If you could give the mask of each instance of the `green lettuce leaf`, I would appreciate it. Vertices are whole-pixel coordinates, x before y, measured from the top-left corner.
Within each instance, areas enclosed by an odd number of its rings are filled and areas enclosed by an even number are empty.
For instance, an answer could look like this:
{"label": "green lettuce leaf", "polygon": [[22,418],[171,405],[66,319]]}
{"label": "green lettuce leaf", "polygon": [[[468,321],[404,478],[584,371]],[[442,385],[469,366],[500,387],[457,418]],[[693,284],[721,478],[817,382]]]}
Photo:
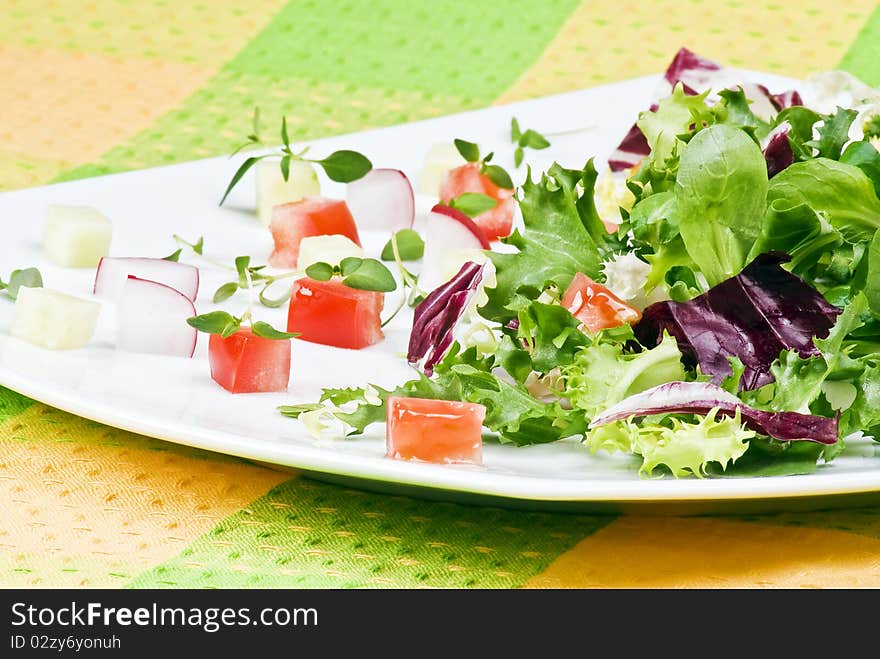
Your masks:
{"label": "green lettuce leaf", "polygon": [[594,454],[602,449],[612,453],[619,451],[639,455],[644,459],[639,473],[650,477],[658,467],[665,467],[676,477],[692,475],[699,477],[706,475],[708,466],[714,463],[724,469],[743,455],[748,450],[749,442],[757,434],[742,425],[739,416],[719,418],[714,413],[704,416],[696,416],[694,422],[668,417],[663,419],[664,423],[651,422],[654,416],[639,423],[628,420],[623,420],[589,430],[584,440]]}
{"label": "green lettuce leaf", "polygon": [[562,367],[562,373],[565,385],[565,394],[572,406],[590,417],[631,395],[661,384],[685,379],[685,372],[681,360],[681,354],[673,337],[666,335],[655,348],[637,353],[625,353],[621,342],[599,343],[583,348],[576,354],[572,363]]}
{"label": "green lettuce leaf", "polygon": [[880,152],[869,142],[864,140],[849,144],[844,151],[840,158],[840,162],[857,167],[862,170],[871,181],[874,187],[876,195],[880,198]]}
{"label": "green lettuce leaf", "polygon": [[523,186],[520,204],[525,227],[522,233],[518,230],[503,241],[517,248],[515,253],[488,252],[496,270],[496,287],[485,289],[489,300],[479,311],[485,318],[505,323],[516,315],[515,305],[517,298],[535,299],[550,285],[564,292],[576,273],[581,272],[594,279],[600,279],[602,260],[611,247],[605,241],[610,240],[593,204],[593,193],[597,172],[590,160],[583,170],[578,172],[555,165],[535,183],[530,176]]}
{"label": "green lettuce leaf", "polygon": [[685,136],[690,133],[694,124],[701,125],[705,121],[713,121],[711,109],[707,106],[706,101],[709,91],[696,95],[685,94],[682,84],[678,83],[673,90],[672,94],[660,100],[656,111],[649,110],[641,113],[637,122],[639,128],[645,136],[648,144],[651,148],[651,159],[656,162],[661,162],[671,157],[683,142],[679,136]]}
{"label": "green lettuce leaf", "polygon": [[768,182],[766,161],[758,145],[744,131],[725,125],[715,125],[700,131],[690,142],[682,154],[675,189],[676,208],[680,232],[689,255],[712,286],[738,273],[746,263],[748,254],[761,231],[766,207]]}
{"label": "green lettuce leaf", "polygon": [[767,199],[770,205],[782,200],[789,208],[805,204],[824,217],[849,242],[869,241],[880,226],[880,202],[869,179],[863,171],[857,167],[825,158],[816,158],[793,164],[775,176],[770,182]]}

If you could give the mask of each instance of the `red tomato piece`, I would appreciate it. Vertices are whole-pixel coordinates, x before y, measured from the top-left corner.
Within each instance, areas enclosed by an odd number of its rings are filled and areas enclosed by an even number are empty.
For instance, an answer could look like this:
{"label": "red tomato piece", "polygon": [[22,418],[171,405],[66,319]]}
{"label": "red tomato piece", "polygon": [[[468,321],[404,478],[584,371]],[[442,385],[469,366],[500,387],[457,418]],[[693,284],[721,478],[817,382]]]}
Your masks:
{"label": "red tomato piece", "polygon": [[228,337],[224,338],[217,334],[211,334],[209,341],[209,361],[212,379],[232,393],[276,392],[287,390],[290,372],[291,356],[291,345],[289,340],[274,340],[256,336],[249,327],[242,329]]}
{"label": "red tomato piece", "polygon": [[628,323],[632,324],[638,322],[641,318],[641,312],[622,300],[604,286],[598,284],[582,273],[577,273],[562,298],[562,305],[572,313],[586,328],[588,332],[595,333],[603,329],[615,327]]}
{"label": "red tomato piece", "polygon": [[439,463],[461,463],[482,464],[482,425],[487,410],[483,405],[456,401],[436,400],[392,396],[387,399],[386,456],[391,458]]}
{"label": "red tomato piece", "polygon": [[355,222],[345,201],[314,197],[310,197],[299,201],[278,205],[273,208],[270,229],[275,245],[274,250],[268,259],[271,266],[282,268],[296,268],[300,244],[303,237],[340,234],[347,237],[360,246],[361,244]]}
{"label": "red tomato piece", "polygon": [[360,349],[376,343],[383,339],[380,316],[384,303],[384,293],[356,289],[343,285],[340,280],[318,281],[308,278],[301,278],[294,283],[288,313],[287,331],[300,333],[299,339],[342,348]]}
{"label": "red tomato piece", "polygon": [[479,170],[479,163],[468,163],[447,172],[440,186],[440,198],[443,203],[447,203],[452,199],[468,192],[484,194],[497,201],[496,207],[474,217],[473,220],[480,228],[489,242],[511,234],[515,209],[515,202],[512,189],[499,188],[485,174],[481,174]]}

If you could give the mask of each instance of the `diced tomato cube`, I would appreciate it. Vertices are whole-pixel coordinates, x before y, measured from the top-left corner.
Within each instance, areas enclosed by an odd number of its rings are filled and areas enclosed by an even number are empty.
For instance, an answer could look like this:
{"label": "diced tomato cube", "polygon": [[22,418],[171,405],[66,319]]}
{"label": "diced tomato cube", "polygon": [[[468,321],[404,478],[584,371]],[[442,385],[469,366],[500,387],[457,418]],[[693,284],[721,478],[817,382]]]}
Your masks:
{"label": "diced tomato cube", "polygon": [[298,332],[302,340],[343,348],[360,349],[376,343],[383,339],[380,316],[384,303],[384,294],[380,292],[361,290],[348,287],[337,278],[326,281],[318,281],[308,278],[301,278],[294,283],[288,313],[287,332]]}
{"label": "diced tomato cube", "polygon": [[273,207],[270,229],[275,243],[274,250],[268,260],[272,266],[282,268],[296,268],[300,242],[305,237],[324,235],[344,235],[357,244],[361,245],[355,222],[345,201],[328,199],[320,197],[309,197],[302,200]]}
{"label": "diced tomato cube", "polygon": [[290,372],[291,356],[291,345],[289,340],[274,340],[255,335],[250,328],[243,328],[226,338],[214,333],[209,338],[209,360],[212,378],[219,384],[232,393],[276,392],[287,390]]}
{"label": "diced tomato cube", "polygon": [[472,219],[480,228],[489,242],[511,234],[515,209],[515,202],[512,189],[499,188],[484,174],[480,174],[479,163],[468,163],[447,172],[440,186],[440,198],[443,203],[447,203],[451,200],[465,193],[480,193],[495,199],[497,204],[494,208],[480,214]]}
{"label": "diced tomato cube", "polygon": [[482,425],[487,410],[483,405],[456,401],[436,400],[392,396],[387,399],[386,455],[391,458],[439,463],[463,463],[482,464]]}
{"label": "diced tomato cube", "polygon": [[591,334],[604,329],[616,327],[627,323],[632,324],[638,322],[641,317],[641,312],[625,302],[608,289],[581,273],[577,273],[563,296],[561,304],[573,314]]}

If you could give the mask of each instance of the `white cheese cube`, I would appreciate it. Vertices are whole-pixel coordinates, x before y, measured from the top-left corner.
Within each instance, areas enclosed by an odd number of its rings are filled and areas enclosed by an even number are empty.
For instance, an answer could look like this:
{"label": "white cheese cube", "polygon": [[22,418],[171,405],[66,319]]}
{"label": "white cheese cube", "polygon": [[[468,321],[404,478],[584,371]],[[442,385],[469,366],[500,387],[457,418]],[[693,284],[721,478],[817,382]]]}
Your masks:
{"label": "white cheese cube", "polygon": [[363,257],[363,249],[346,236],[334,234],[335,235],[326,235],[305,237],[301,239],[299,253],[297,261],[297,269],[302,270],[315,263],[322,262],[337,266],[346,257]]}
{"label": "white cheese cube", "polygon": [[112,234],[111,221],[95,208],[81,206],[50,205],[47,210],[44,238],[44,252],[51,261],[58,265],[68,267],[95,267],[103,256],[108,255]]}
{"label": "white cheese cube", "polygon": [[263,225],[269,226],[271,222],[272,208],[277,205],[293,202],[308,196],[320,196],[320,184],[315,170],[310,163],[294,161],[290,163],[289,178],[285,182],[280,169],[279,161],[274,159],[260,160],[256,165],[257,206],[258,218]]}
{"label": "white cheese cube", "polygon": [[99,303],[74,297],[51,289],[22,287],[18,292],[10,333],[14,336],[35,345],[54,350],[74,349],[84,347],[93,335],[100,308]]}
{"label": "white cheese cube", "polygon": [[438,198],[440,185],[447,172],[466,163],[452,143],[438,143],[431,146],[427,153],[420,178],[420,190],[425,194]]}

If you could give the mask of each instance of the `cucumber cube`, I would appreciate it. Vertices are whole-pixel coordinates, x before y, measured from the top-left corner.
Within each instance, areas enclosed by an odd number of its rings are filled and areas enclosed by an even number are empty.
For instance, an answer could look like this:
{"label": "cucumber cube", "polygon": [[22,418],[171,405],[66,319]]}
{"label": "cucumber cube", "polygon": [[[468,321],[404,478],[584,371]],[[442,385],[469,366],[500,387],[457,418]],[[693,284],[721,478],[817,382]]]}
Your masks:
{"label": "cucumber cube", "polygon": [[452,143],[438,143],[431,146],[427,153],[420,178],[420,189],[422,193],[437,198],[439,194],[440,185],[446,173],[450,170],[465,164],[465,161]]}
{"label": "cucumber cube", "polygon": [[363,257],[363,249],[346,236],[335,234],[332,235],[310,236],[301,239],[297,261],[297,269],[302,270],[315,263],[322,262],[337,266],[346,257]]}
{"label": "cucumber cube", "polygon": [[47,210],[44,240],[44,251],[47,257],[57,265],[69,267],[96,267],[101,258],[108,255],[112,234],[112,228],[110,220],[94,208],[81,206],[50,205]]}
{"label": "cucumber cube", "polygon": [[268,159],[259,161],[255,166],[256,170],[257,208],[259,220],[264,226],[269,226],[271,222],[272,210],[274,206],[297,201],[308,196],[320,196],[320,186],[316,171],[310,163],[291,161],[288,180],[284,181],[278,160]]}
{"label": "cucumber cube", "polygon": [[10,331],[13,336],[38,346],[54,350],[76,349],[85,346],[93,335],[100,308],[99,303],[74,297],[51,289],[22,287],[19,291],[14,310],[14,315]]}

